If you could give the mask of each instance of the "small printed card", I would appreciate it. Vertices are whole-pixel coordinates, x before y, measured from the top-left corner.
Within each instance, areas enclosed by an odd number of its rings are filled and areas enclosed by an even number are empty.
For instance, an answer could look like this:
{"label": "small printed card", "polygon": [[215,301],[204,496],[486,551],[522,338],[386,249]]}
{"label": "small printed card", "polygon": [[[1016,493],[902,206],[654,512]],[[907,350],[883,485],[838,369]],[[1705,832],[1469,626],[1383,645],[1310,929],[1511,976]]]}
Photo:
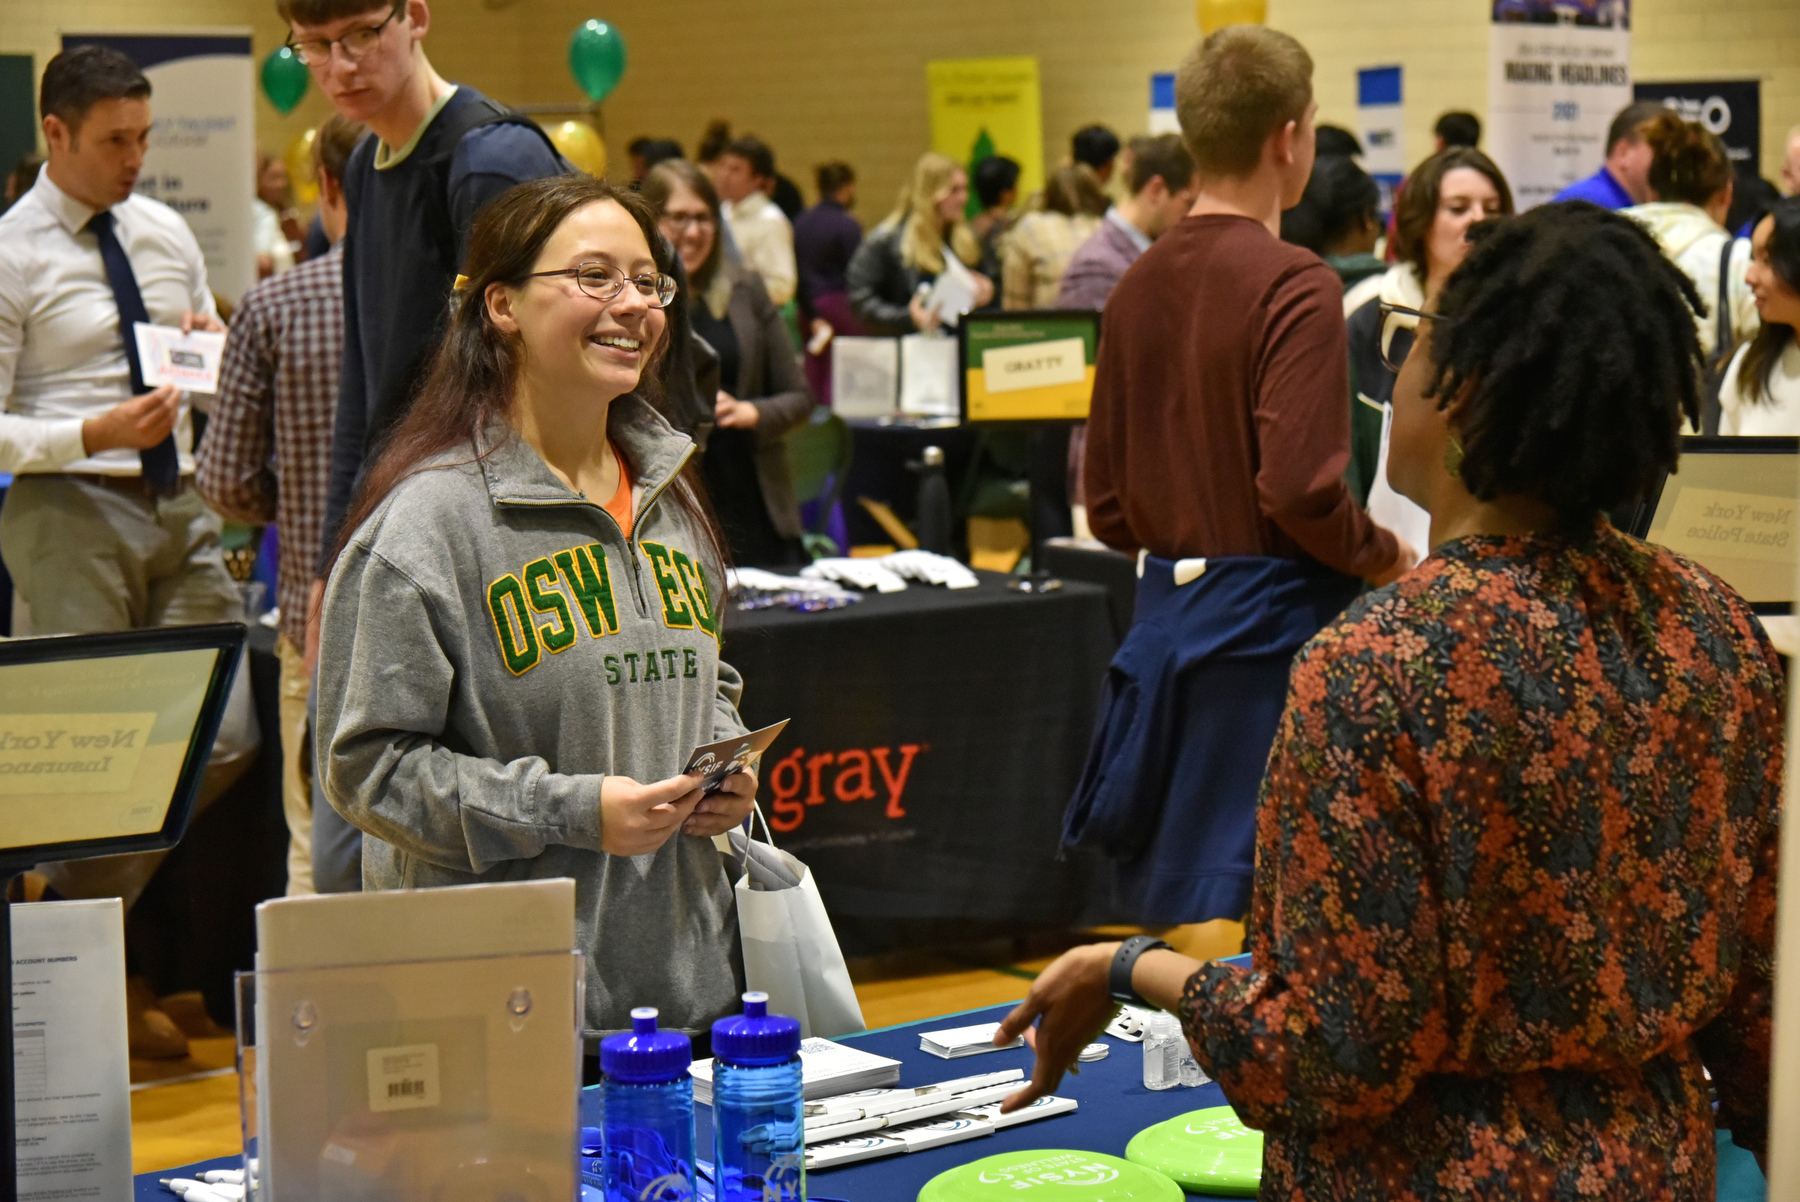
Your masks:
{"label": "small printed card", "polygon": [[702,788],[705,795],[717,792],[728,777],[741,769],[754,767],[767,749],[783,731],[789,720],[783,721],[738,737],[699,746],[691,755],[683,773],[699,773],[703,777]]}
{"label": "small printed card", "polygon": [[226,335],[195,330],[185,335],[178,328],[160,326],[139,322],[133,324],[144,381],[150,388],[171,384],[190,392],[210,394],[217,392]]}

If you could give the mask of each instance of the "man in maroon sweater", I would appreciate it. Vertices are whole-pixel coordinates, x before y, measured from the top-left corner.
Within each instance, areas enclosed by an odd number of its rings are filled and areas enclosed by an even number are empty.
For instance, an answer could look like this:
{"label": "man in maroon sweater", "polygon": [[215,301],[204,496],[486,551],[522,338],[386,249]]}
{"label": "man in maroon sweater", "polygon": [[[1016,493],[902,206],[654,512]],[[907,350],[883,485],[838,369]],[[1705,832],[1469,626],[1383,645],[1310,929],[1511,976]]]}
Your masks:
{"label": "man in maroon sweater", "polygon": [[1300,200],[1314,159],[1310,56],[1292,37],[1248,25],[1220,31],[1189,58],[1177,80],[1177,111],[1202,181],[1191,213],[1156,241],[1121,279],[1105,314],[1084,470],[1089,524],[1095,536],[1116,549],[1174,559],[1215,556],[1309,556],[1337,571],[1382,584],[1410,564],[1393,537],[1369,521],[1342,480],[1349,453],[1347,347],[1339,278],[1315,254],[1279,240],[1280,213]]}
{"label": "man in maroon sweater", "polygon": [[1415,551],[1370,520],[1342,481],[1350,450],[1346,335],[1338,276],[1313,253],[1279,240],[1279,215],[1300,200],[1314,159],[1312,60],[1293,37],[1257,26],[1231,26],[1211,34],[1183,63],[1176,80],[1177,114],[1201,179],[1198,200],[1125,273],[1105,309],[1084,470],[1089,527],[1108,546],[1141,555],[1136,621],[1111,668],[1088,765],[1065,819],[1065,843],[1097,849],[1113,860],[1118,917],[1146,923],[1190,923],[1246,914],[1254,859],[1254,812],[1262,770],[1282,710],[1291,655],[1354,597],[1362,580],[1386,584],[1413,564]]}

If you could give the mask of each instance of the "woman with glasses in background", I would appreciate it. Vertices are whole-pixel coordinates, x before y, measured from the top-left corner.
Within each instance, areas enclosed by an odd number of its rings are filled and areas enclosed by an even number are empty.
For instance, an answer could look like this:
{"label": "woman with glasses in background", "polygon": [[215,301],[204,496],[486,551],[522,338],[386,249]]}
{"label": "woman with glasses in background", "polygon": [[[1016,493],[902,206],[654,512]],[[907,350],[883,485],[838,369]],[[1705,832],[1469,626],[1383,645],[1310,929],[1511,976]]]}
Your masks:
{"label": "woman with glasses in background", "polygon": [[[1410,315],[1427,307],[1468,253],[1468,229],[1481,220],[1514,212],[1513,198],[1503,174],[1490,158],[1473,147],[1451,147],[1428,158],[1410,175],[1397,207],[1394,239],[1397,262],[1384,274],[1365,281],[1346,294],[1353,427],[1361,435],[1355,439],[1356,475],[1368,484],[1366,505],[1372,518],[1417,547],[1429,546],[1429,519],[1422,509],[1397,492],[1387,481],[1388,429],[1396,371],[1393,365],[1405,360],[1417,319]],[[1379,434],[1372,438],[1362,433],[1379,423]]]}
{"label": "woman with glasses in background", "polygon": [[690,282],[692,328],[718,354],[720,378],[714,413],[716,425],[706,443],[701,465],[709,496],[735,562],[750,566],[797,567],[807,562],[800,541],[802,528],[786,450],[785,434],[808,421],[814,402],[786,326],[758,274],[724,256],[720,235],[723,208],[712,181],[700,168],[684,160],[669,160],[650,170],[641,186],[642,195],[657,210],[661,230],[675,248]]}
{"label": "woman with glasses in background", "polygon": [[722,554],[693,470],[694,444],[660,417],[644,394],[667,347],[665,308],[675,295],[671,258],[646,201],[585,175],[538,180],[507,191],[476,219],[459,300],[414,406],[387,443],[351,509],[326,590],[318,690],[319,769],[330,804],[364,832],[363,883],[372,890],[565,877],[575,880],[579,946],[587,957],[586,1028],[590,1037],[628,1026],[631,1006],[658,1006],[665,1024],[698,1035],[734,1007],[741,985],[731,880],[711,839],[749,816],[757,778],[746,771],[706,798],[682,767],[695,746],[742,733],[739,676],[719,658],[719,621],[725,595]]}

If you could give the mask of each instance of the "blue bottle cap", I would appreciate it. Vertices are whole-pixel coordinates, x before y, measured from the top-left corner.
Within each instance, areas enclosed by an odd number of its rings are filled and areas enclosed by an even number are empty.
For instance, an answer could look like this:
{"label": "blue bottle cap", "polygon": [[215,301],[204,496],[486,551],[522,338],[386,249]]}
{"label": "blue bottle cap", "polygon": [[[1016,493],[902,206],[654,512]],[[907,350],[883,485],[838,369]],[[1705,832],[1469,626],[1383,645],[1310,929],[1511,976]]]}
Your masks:
{"label": "blue bottle cap", "polygon": [[611,1080],[634,1084],[666,1083],[684,1078],[692,1061],[692,1046],[688,1036],[676,1031],[659,1031],[657,1025],[658,1010],[651,1006],[632,1009],[633,1031],[605,1037],[601,1045],[601,1064],[604,1075]]}
{"label": "blue bottle cap", "polygon": [[784,1063],[797,1056],[801,1044],[800,1023],[793,1017],[767,1014],[768,995],[761,992],[743,993],[744,1014],[716,1020],[712,1029],[712,1050],[721,1061],[738,1066],[766,1066]]}

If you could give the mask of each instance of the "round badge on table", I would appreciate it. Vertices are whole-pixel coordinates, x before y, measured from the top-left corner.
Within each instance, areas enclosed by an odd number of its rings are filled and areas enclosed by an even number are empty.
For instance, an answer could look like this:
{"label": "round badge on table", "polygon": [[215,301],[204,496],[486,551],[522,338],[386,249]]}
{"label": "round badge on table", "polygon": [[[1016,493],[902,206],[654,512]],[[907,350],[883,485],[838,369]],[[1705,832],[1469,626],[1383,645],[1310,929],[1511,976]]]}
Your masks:
{"label": "round badge on table", "polygon": [[1025,1202],[1183,1202],[1183,1190],[1168,1177],[1149,1168],[1097,1152],[1037,1149],[1013,1152],[989,1157],[943,1172],[924,1185],[917,1202],[999,1202],[1003,1199]]}
{"label": "round badge on table", "polygon": [[1245,1127],[1228,1105],[1193,1112],[1149,1127],[1133,1137],[1126,1149],[1127,1160],[1157,1171],[1190,1190],[1208,1194],[1237,1197],[1255,1197],[1259,1189],[1264,1139],[1262,1133]]}

